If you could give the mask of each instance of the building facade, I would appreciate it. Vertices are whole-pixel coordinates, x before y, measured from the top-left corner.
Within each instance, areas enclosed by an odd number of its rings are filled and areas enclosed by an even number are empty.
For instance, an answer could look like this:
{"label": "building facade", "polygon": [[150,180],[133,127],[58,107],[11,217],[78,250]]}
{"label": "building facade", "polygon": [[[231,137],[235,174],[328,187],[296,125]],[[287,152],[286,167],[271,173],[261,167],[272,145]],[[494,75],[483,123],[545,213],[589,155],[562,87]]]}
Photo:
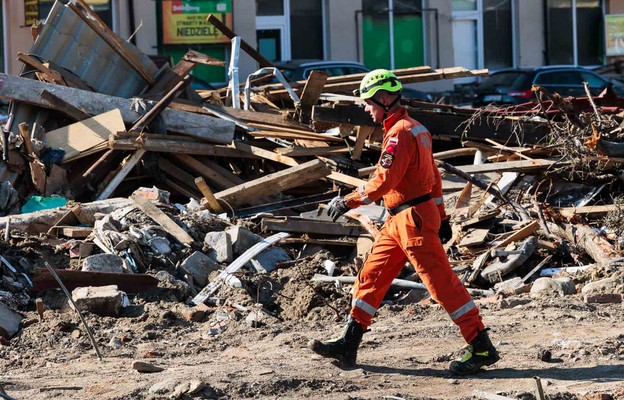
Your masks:
{"label": "building facade", "polygon": [[[624,0],[191,0],[185,1],[163,0],[86,0],[120,37],[128,39],[146,54],[169,57],[174,64],[190,48],[229,62],[229,39],[205,25],[205,17],[209,12],[215,14],[246,42],[257,48],[264,57],[270,60],[306,59],[357,60],[372,68],[403,68],[426,65],[436,68],[462,66],[472,69],[487,68],[491,70],[512,67],[564,64],[598,66],[624,55],[624,22],[620,23],[620,14],[624,14]],[[3,60],[0,65],[6,73],[19,74],[21,66],[16,59],[17,52],[28,52],[32,44],[31,23],[45,17],[54,0],[30,0],[16,1],[2,0],[3,39],[1,43]],[[200,66],[194,73],[206,81],[222,83],[228,80],[226,68]],[[244,77],[257,69],[257,64],[242,51],[239,66],[240,77]],[[437,82],[421,85],[422,90],[448,90],[454,82]]]}

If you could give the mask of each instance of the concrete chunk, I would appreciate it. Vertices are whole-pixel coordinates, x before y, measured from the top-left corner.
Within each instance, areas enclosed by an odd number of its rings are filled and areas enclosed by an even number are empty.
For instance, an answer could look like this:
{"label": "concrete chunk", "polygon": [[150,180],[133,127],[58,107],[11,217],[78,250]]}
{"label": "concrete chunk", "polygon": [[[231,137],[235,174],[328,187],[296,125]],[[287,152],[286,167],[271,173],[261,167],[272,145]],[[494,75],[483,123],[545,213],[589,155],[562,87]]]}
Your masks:
{"label": "concrete chunk", "polygon": [[85,258],[83,262],[81,270],[84,271],[102,272],[117,273],[124,273],[123,264],[123,260],[120,256],[113,254],[97,254]]}
{"label": "concrete chunk", "polygon": [[18,332],[20,324],[22,317],[18,314],[13,311],[7,306],[0,302],[0,335],[6,338],[10,338]]}
{"label": "concrete chunk", "polygon": [[206,285],[209,274],[220,269],[219,265],[214,260],[203,253],[198,251],[196,251],[185,259],[181,264],[181,268],[193,278],[198,285],[202,286]]}
{"label": "concrete chunk", "polygon": [[81,287],[77,288],[72,291],[72,297],[79,309],[86,310],[99,315],[114,316],[118,316],[122,306],[122,301],[125,294],[118,289],[117,285],[108,285],[110,286],[90,287]]}
{"label": "concrete chunk", "polygon": [[204,242],[205,245],[211,248],[210,252],[208,252],[208,256],[221,263],[230,263],[233,259],[233,254],[231,238],[224,230],[219,232],[208,232],[205,237]]}
{"label": "concrete chunk", "polygon": [[234,258],[239,256],[251,247],[265,238],[252,232],[245,228],[239,226],[227,228],[226,232],[230,237]]}

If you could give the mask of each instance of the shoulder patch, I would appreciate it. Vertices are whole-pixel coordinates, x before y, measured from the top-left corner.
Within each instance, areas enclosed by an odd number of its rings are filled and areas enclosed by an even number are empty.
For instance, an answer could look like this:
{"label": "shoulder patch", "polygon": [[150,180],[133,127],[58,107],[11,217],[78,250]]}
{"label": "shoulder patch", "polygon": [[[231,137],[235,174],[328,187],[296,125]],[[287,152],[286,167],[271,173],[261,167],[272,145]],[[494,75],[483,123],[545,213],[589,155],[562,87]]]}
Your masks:
{"label": "shoulder patch", "polygon": [[394,159],[394,154],[388,153],[386,150],[382,155],[380,159],[380,165],[385,168],[388,169],[392,166]]}

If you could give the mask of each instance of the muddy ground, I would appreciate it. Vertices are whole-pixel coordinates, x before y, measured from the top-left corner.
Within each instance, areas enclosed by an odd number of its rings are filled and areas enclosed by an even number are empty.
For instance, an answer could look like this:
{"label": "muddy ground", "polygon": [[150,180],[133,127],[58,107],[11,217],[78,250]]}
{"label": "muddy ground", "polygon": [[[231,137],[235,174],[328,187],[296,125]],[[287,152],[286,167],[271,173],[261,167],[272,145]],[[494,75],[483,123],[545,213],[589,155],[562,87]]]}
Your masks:
{"label": "muddy ground", "polygon": [[[0,380],[8,395],[16,399],[246,399],[445,399],[474,398],[476,391],[523,399],[535,399],[535,376],[540,377],[547,399],[624,399],[624,307],[620,304],[585,304],[580,295],[534,299],[525,294],[501,300],[479,299],[480,309],[503,359],[493,367],[473,377],[454,378],[446,371],[449,361],[460,355],[463,343],[458,331],[441,308],[425,299],[416,304],[413,296],[396,302],[404,293],[389,295],[387,304],[382,307],[370,332],[365,334],[356,369],[344,370],[313,354],[305,347],[309,339],[326,337],[338,333],[348,305],[348,286],[339,288],[329,283],[313,284],[308,281],[313,274],[323,272],[322,262],[325,257],[321,256],[310,261],[279,269],[266,276],[242,274],[244,287],[239,289],[225,287],[218,293],[222,304],[209,307],[204,318],[193,323],[187,320],[189,308],[170,291],[162,290],[131,297],[133,305],[125,309],[119,319],[85,313],[104,359],[99,361],[77,316],[65,303],[62,293],[50,290],[41,295],[48,307],[41,322],[36,312],[27,310],[21,333],[0,348],[2,374]],[[137,359],[165,369],[161,372],[139,373],[131,367]],[[251,311],[261,309],[266,317],[259,326],[250,326],[245,319]]]}

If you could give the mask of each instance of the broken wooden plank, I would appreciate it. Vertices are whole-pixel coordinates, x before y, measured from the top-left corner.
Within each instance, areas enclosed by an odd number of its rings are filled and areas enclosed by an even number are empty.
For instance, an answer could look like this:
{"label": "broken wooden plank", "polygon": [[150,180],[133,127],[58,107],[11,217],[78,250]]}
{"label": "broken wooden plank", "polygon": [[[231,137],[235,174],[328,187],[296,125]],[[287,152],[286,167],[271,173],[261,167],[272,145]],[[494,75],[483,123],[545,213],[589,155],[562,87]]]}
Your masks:
{"label": "broken wooden plank", "polygon": [[352,151],[351,158],[354,160],[359,160],[366,141],[373,133],[375,129],[375,127],[362,125],[358,127],[357,132],[356,140]]}
{"label": "broken wooden plank", "polygon": [[539,221],[535,220],[529,223],[520,229],[515,231],[510,235],[503,239],[495,242],[492,244],[496,247],[505,247],[506,245],[516,241],[522,240],[536,232],[540,228]]}
{"label": "broken wooden plank", "polygon": [[575,215],[586,215],[603,214],[615,211],[623,207],[613,204],[607,205],[588,206],[574,207],[564,207],[558,209],[561,215],[567,218],[571,218]]}
{"label": "broken wooden plank", "polygon": [[279,242],[282,244],[314,244],[324,246],[357,246],[357,239],[349,237],[345,238],[335,239],[325,239],[311,238],[307,236],[296,238],[291,237],[289,238],[283,239]]}
{"label": "broken wooden plank", "polygon": [[319,160],[313,160],[308,162],[250,181],[214,194],[216,198],[225,202],[234,208],[240,205],[249,203],[254,199],[266,197],[273,194],[314,181],[327,176],[331,173],[329,167],[323,162]]}
{"label": "broken wooden plank", "polygon": [[[98,286],[117,285],[120,290],[129,293],[142,293],[157,288],[159,281],[151,275],[141,274],[114,273],[70,270],[67,269],[63,270],[56,269],[55,272],[59,276],[66,287],[70,290],[80,287],[91,286]],[[50,288],[58,287],[58,284],[48,270],[44,269],[36,269],[33,278],[33,291],[38,292]]]}
{"label": "broken wooden plank", "polygon": [[362,233],[366,233],[359,224],[352,224],[346,223],[344,224],[327,221],[314,220],[295,217],[263,217],[261,223],[261,229],[264,231],[280,231],[300,233],[328,235],[359,237]]}
{"label": "broken wooden plank", "polygon": [[224,211],[220,205],[218,201],[202,177],[197,177],[194,182],[199,189],[203,195],[211,211],[219,213],[223,213]]}
{"label": "broken wooden plank", "polygon": [[27,123],[21,122],[18,127],[23,140],[23,142],[29,157],[29,166],[31,178],[34,187],[39,193],[43,194],[45,193],[46,177],[46,169],[44,164],[40,160],[34,149],[31,141],[29,127]]}
{"label": "broken wooden plank", "polygon": [[[133,123],[142,116],[133,110],[132,104],[137,100],[128,99],[57,85],[41,82],[36,80],[9,75],[4,73],[0,73],[0,98],[4,98],[47,108],[63,111],[62,107],[58,107],[41,98],[39,94],[45,89],[62,100],[92,115],[98,115],[117,108],[121,111],[124,122]],[[234,137],[234,123],[225,120],[204,115],[167,108],[160,114],[164,128],[168,130],[199,138],[216,143],[230,143]]]}
{"label": "broken wooden plank", "polygon": [[[271,151],[267,150],[238,141],[234,141],[232,145],[235,148],[255,155],[259,157],[268,159],[288,165],[293,166],[299,165],[298,161],[290,157],[284,156]],[[338,172],[331,172],[328,178],[351,186],[358,187],[364,185],[366,181]]]}
{"label": "broken wooden plank", "polygon": [[463,238],[459,244],[460,247],[464,247],[475,246],[483,244],[487,238],[487,236],[489,233],[489,229],[475,229],[470,232]]}
{"label": "broken wooden plank", "polygon": [[145,133],[140,141],[130,138],[117,138],[113,136],[109,138],[109,148],[115,150],[143,150],[153,152],[180,153],[198,155],[217,156],[243,158],[249,158],[249,155],[234,148],[205,143],[200,143],[192,141],[180,140],[174,136],[170,136],[172,139],[161,139]]}
{"label": "broken wooden plank", "polygon": [[67,226],[66,226],[57,226],[58,231],[61,236],[72,238],[86,238],[92,233],[93,229],[92,227]]}
{"label": "broken wooden plank", "polygon": [[[195,188],[195,177],[177,166],[170,161],[164,158],[159,157],[158,161],[158,165],[161,171],[167,175],[183,184],[189,188]],[[194,193],[192,197],[201,198],[201,196],[197,196],[197,193]]]}
{"label": "broken wooden plank", "polygon": [[110,111],[76,123],[45,133],[45,141],[48,148],[59,148],[65,150],[63,160],[76,157],[79,154],[108,141],[109,135],[125,130],[125,125],[119,109],[115,109]]}
{"label": "broken wooden plank", "polygon": [[328,77],[327,72],[323,71],[313,70],[309,75],[300,98],[300,114],[299,119],[301,123],[308,124],[310,121],[312,111],[312,107],[318,103],[321,94]]}
{"label": "broken wooden plank", "polygon": [[138,150],[123,161],[121,167],[114,176],[108,183],[104,189],[97,195],[96,200],[104,200],[110,197],[119,185],[142,158],[146,151],[144,150]]}
{"label": "broken wooden plank", "polygon": [[142,196],[138,195],[132,195],[131,200],[148,216],[164,228],[166,232],[170,234],[181,243],[190,246],[194,241],[194,239],[168,216],[158,208],[149,200]]}
{"label": "broken wooden plank", "polygon": [[292,157],[325,155],[340,154],[344,153],[349,152],[349,149],[343,146],[336,146],[314,147],[309,147],[296,146],[292,147],[282,148],[277,148],[275,151],[280,154],[285,155]]}
{"label": "broken wooden plank", "polygon": [[230,188],[237,185],[245,182],[243,179],[210,160],[200,160],[187,154],[179,153],[171,154],[175,159],[202,176],[204,178],[208,180],[211,184],[215,185],[220,189]]}

